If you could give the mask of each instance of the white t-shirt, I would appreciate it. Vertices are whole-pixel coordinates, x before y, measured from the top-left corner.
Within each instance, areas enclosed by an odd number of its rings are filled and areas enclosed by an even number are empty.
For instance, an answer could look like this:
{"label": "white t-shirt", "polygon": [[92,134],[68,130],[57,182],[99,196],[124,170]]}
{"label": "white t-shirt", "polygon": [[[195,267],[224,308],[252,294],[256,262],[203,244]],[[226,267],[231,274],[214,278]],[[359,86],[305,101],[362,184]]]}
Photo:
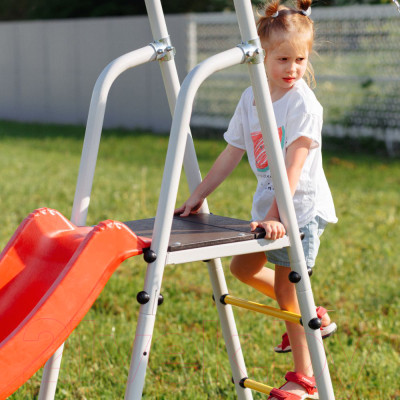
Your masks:
{"label": "white t-shirt", "polygon": [[[302,136],[312,139],[312,145],[303,167],[299,181],[293,199],[294,205],[299,227],[303,227],[317,215],[326,221],[333,223],[337,222],[332,196],[323,170],[321,148],[321,137],[323,109],[313,93],[304,80],[300,80],[281,98],[273,103],[273,106],[284,158],[287,148],[297,139]],[[274,197],[274,190],[254,99],[252,88],[248,87],[243,93],[224,137],[228,143],[247,152],[249,163],[258,181],[257,188],[253,198],[252,215],[252,220],[263,220],[272,204]]]}

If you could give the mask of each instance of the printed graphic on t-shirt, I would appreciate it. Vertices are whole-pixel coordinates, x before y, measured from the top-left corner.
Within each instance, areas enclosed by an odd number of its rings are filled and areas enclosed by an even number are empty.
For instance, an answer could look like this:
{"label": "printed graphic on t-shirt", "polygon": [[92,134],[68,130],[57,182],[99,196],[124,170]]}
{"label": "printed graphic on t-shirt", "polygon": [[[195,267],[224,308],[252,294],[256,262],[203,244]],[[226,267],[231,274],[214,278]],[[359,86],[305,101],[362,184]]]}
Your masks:
{"label": "printed graphic on t-shirt", "polygon": [[[256,167],[259,172],[265,172],[269,170],[269,168],[267,156],[262,135],[262,132],[251,132],[251,136],[253,143]],[[285,140],[285,131],[284,126],[278,128],[278,132],[282,149],[283,149]]]}

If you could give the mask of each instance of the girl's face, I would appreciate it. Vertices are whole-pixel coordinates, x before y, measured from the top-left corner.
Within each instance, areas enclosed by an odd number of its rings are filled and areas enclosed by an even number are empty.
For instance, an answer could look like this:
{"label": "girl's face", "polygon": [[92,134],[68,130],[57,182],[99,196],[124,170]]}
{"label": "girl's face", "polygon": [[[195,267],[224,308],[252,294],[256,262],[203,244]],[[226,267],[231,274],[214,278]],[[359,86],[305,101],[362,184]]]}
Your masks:
{"label": "girl's face", "polygon": [[[307,45],[299,46],[298,43],[287,40],[283,40],[280,42],[276,42],[275,46],[266,51],[266,56],[264,62],[268,79],[272,100],[273,101],[277,100],[290,90],[297,81],[303,78],[307,68],[309,52]],[[270,48],[267,46],[263,46],[266,49]]]}

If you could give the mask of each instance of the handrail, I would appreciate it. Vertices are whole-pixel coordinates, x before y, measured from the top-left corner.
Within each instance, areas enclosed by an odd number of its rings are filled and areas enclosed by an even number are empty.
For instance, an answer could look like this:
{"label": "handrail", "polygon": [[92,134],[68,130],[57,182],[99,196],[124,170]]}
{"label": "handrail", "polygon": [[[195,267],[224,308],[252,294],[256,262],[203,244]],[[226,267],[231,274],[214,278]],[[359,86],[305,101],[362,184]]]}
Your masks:
{"label": "handrail", "polygon": [[74,201],[72,210],[71,221],[77,225],[85,225],[88,211],[93,180],[94,176],[105,112],[107,99],[111,86],[122,73],[129,69],[156,59],[156,53],[154,48],[150,45],[126,54],[112,61],[101,73],[96,82],[92,95],[89,111],[81,160]]}

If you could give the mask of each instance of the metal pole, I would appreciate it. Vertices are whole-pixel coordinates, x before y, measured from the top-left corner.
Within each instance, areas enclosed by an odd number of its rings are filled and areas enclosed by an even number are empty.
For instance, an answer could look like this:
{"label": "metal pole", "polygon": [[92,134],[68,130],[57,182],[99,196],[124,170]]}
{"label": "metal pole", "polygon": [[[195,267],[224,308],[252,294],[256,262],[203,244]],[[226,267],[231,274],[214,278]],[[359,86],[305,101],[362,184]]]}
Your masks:
{"label": "metal pole", "polygon": [[[290,238],[291,269],[300,274],[302,279],[296,286],[297,295],[304,324],[305,331],[319,394],[321,400],[334,400],[334,394],[326,358],[319,329],[313,330],[308,326],[308,322],[317,317],[316,310],[300,238],[298,234],[298,226],[283,157],[280,147],[277,133],[277,128],[265,70],[263,63],[249,63],[248,65],[263,137],[271,171],[277,201],[281,218]],[[238,20],[243,42],[259,41],[255,24],[250,0],[234,0],[235,7],[237,12]]]}
{"label": "metal pole", "polygon": [[290,240],[291,269],[300,274],[301,280],[296,285],[297,294],[307,340],[319,394],[321,400],[334,400],[334,393],[322,341],[320,330],[313,330],[308,326],[308,322],[317,317],[315,304],[305,261],[300,237],[298,233],[298,226],[282,154],[278,141],[278,135],[270,134],[277,132],[275,120],[271,118],[273,111],[263,65],[249,65],[250,74],[259,118],[270,167],[280,215]]}
{"label": "metal pole", "polygon": [[[171,114],[173,116],[177,97],[180,89],[180,84],[174,58],[171,58],[167,60],[160,60],[160,67],[167,96]],[[169,36],[160,0],[145,0],[146,7],[153,37],[156,42],[161,39],[165,40],[169,40]],[[194,147],[193,140],[190,131],[189,124],[187,130],[187,140],[184,161],[185,174],[188,182],[190,191],[193,191],[201,181],[201,176]]]}
{"label": "metal pole", "polygon": [[400,4],[398,0],[393,0],[393,2],[397,8],[397,9],[400,14]]}

